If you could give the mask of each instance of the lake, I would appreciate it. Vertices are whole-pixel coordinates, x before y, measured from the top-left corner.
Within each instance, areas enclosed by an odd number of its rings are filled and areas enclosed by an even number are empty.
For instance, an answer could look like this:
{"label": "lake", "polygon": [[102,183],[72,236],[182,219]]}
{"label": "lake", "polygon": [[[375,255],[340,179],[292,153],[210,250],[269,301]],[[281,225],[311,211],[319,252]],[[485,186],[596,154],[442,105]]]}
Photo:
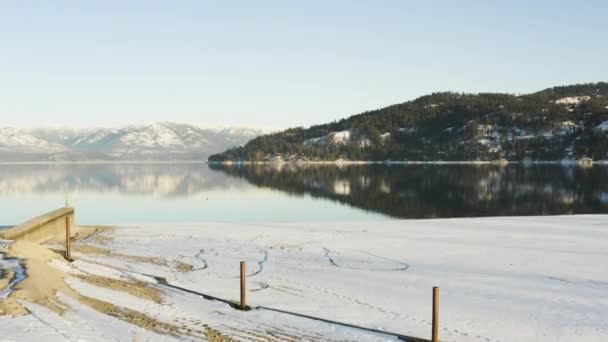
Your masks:
{"label": "lake", "polygon": [[78,222],[84,224],[136,224],[146,222],[212,222],[312,221],[387,220],[398,218],[427,218],[608,213],[608,167],[597,165],[590,168],[555,165],[510,165],[502,167],[495,165],[269,165],[208,165],[204,163],[176,163],[108,164],[0,164],[0,226],[17,224],[33,216],[62,206],[68,194],[70,204],[76,208]]}

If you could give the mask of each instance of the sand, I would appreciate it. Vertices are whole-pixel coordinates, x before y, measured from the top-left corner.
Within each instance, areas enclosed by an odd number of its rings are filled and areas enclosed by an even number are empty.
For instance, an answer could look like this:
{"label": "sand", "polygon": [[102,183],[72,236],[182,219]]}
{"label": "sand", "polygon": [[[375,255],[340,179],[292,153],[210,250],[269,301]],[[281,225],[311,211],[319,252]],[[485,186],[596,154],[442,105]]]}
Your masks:
{"label": "sand", "polygon": [[[58,293],[65,295],[101,313],[156,333],[173,336],[190,336],[194,338],[219,342],[234,341],[217,330],[205,325],[195,329],[160,321],[143,313],[126,308],[117,306],[109,302],[85,296],[73,290],[65,280],[70,276],[64,271],[71,266],[63,257],[61,253],[55,252],[43,245],[23,240],[17,240],[10,244],[7,250],[7,256],[21,259],[26,269],[27,277],[14,287],[14,291],[4,300],[0,301],[0,316],[22,316],[30,313],[22,303],[27,302],[34,303],[45,307],[60,315],[65,314],[70,308],[58,297]],[[101,276],[79,271],[71,275],[91,285],[126,293],[135,297],[157,303],[162,303],[162,293],[159,289],[137,280],[128,281]],[[110,255],[131,261],[152,263],[158,265],[167,265],[167,262],[161,259],[135,256],[111,252],[102,248],[81,244],[74,249],[83,253]],[[105,243],[108,235],[101,237],[97,234],[102,230],[110,233],[112,229],[95,227],[85,227],[77,230],[74,240],[80,242],[89,240],[98,243]],[[0,275],[0,289],[5,288],[14,274],[10,271],[4,269]],[[175,266],[182,271],[188,270],[187,264],[175,262]]]}

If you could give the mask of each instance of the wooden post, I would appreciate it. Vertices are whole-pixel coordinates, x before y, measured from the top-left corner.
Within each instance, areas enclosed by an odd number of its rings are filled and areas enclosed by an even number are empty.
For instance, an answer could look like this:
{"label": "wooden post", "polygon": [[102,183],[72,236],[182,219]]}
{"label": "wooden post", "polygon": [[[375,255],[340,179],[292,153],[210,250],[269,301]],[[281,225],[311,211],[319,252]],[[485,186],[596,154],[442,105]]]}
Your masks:
{"label": "wooden post", "polygon": [[432,319],[432,342],[438,342],[438,331],[439,309],[439,288],[437,287],[433,287],[433,298]]}
{"label": "wooden post", "polygon": [[70,225],[69,216],[66,216],[65,221],[66,242],[66,249],[65,256],[66,260],[71,261],[71,241],[70,236],[71,238]]}
{"label": "wooden post", "polygon": [[245,261],[241,261],[240,264],[240,308],[245,311],[246,305],[246,266]]}

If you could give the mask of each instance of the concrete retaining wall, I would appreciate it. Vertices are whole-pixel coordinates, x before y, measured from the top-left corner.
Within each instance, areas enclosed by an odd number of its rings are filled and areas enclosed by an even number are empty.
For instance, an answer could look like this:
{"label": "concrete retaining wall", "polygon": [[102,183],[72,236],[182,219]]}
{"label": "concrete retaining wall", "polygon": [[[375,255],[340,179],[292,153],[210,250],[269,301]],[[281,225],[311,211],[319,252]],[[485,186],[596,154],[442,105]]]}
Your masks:
{"label": "concrete retaining wall", "polygon": [[70,207],[65,207],[43,214],[17,226],[4,230],[0,230],[0,239],[12,240],[19,239],[23,239],[34,242],[40,243],[54,240],[65,241],[66,218],[68,218],[71,227],[75,227],[74,220],[74,209]]}

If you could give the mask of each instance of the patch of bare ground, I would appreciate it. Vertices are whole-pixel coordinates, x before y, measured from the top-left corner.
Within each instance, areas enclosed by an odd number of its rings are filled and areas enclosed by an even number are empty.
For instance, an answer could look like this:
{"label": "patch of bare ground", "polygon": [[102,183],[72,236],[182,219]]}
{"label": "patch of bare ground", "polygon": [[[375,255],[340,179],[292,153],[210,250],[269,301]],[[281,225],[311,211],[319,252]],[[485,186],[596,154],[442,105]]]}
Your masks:
{"label": "patch of bare ground", "polygon": [[178,260],[174,260],[170,262],[163,258],[132,255],[116,252],[110,250],[105,248],[81,243],[82,244],[75,244],[71,247],[74,252],[91,255],[100,255],[117,258],[133,262],[142,263],[146,263],[173,268],[184,273],[190,272],[194,270],[194,266],[185,262]]}
{"label": "patch of bare ground", "polygon": [[181,272],[190,272],[194,270],[194,266],[179,260],[175,260],[170,262],[162,258],[132,255],[116,252],[101,246],[108,246],[113,240],[113,235],[116,229],[111,226],[79,226],[76,236],[72,238],[73,241],[72,250],[79,253],[93,255],[103,255],[118,258],[129,261],[143,263],[148,263],[163,266],[172,267]]}
{"label": "patch of bare ground", "polygon": [[[25,279],[15,286],[14,291],[9,298],[24,300],[45,306],[59,314],[63,314],[66,308],[58,304],[60,302],[56,296],[57,290],[73,298],[77,298],[77,293],[72,290],[64,281],[65,274],[61,271],[48,265],[52,260],[60,258],[60,256],[38,244],[23,240],[19,240],[12,243],[8,249],[9,255],[20,258],[23,262],[28,275]],[[28,313],[22,306],[17,312]],[[14,313],[6,312],[10,315]]]}
{"label": "patch of bare ground", "polygon": [[192,271],[194,269],[193,265],[176,260],[176,261],[173,262],[173,266],[179,271],[184,273]]}
{"label": "patch of bare ground", "polygon": [[[188,336],[216,342],[231,342],[235,340],[217,330],[204,324],[199,328],[191,328],[157,320],[143,313],[114,305],[114,304],[85,296],[75,291],[65,283],[66,273],[48,264],[55,259],[61,259],[60,255],[51,251],[40,245],[26,241],[16,241],[7,249],[10,255],[22,259],[27,270],[29,276],[18,284],[10,297],[0,301],[0,315],[8,315],[15,316],[28,314],[27,309],[20,304],[19,300],[32,302],[46,307],[61,315],[69,308],[58,299],[57,292],[64,294],[90,307],[99,312],[151,331],[174,336]],[[80,273],[73,276],[95,285],[120,291],[158,303],[162,303],[162,295],[161,291],[137,280],[131,281],[120,280],[94,275]],[[10,279],[11,275],[5,271],[1,277]]]}
{"label": "patch of bare ground", "polygon": [[[124,292],[134,296],[160,304],[163,302],[163,292],[158,287],[135,279],[115,279],[89,273],[80,269],[75,272],[66,273],[53,264],[65,262],[60,255],[36,243],[25,241],[15,241],[6,250],[8,255],[21,259],[27,271],[28,277],[16,285],[10,296],[0,302],[0,315],[25,315],[29,313],[20,301],[32,302],[47,307],[61,316],[70,308],[56,296],[59,292],[103,314],[111,316],[133,325],[158,333],[178,337],[187,337],[215,342],[230,342],[242,339],[257,341],[297,341],[301,340],[322,341],[323,339],[302,331],[287,331],[271,327],[259,329],[239,329],[232,326],[229,321],[214,328],[200,321],[195,325],[161,321],[144,313],[123,307],[98,299],[89,297],[77,292],[66,283],[66,277],[75,277],[96,286]],[[140,263],[148,263],[170,267],[182,272],[189,272],[193,270],[193,266],[178,260],[170,262],[162,258],[148,257],[118,253],[100,246],[107,245],[111,238],[106,233],[109,228],[89,227],[81,228],[74,240],[73,250],[80,253],[107,256]],[[6,270],[0,277],[0,288],[7,286],[12,277]],[[92,242],[94,246],[85,242]]]}
{"label": "patch of bare ground", "polygon": [[214,342],[231,342],[235,340],[230,337],[223,334],[219,331],[204,324],[201,328],[190,328],[170,323],[159,321],[140,312],[125,308],[119,307],[113,304],[89,297],[81,296],[78,300],[97,311],[145,329],[162,334],[171,335],[176,337],[183,336],[188,336],[205,339]]}
{"label": "patch of bare ground", "polygon": [[0,269],[0,291],[1,291],[8,287],[9,284],[14,275],[14,271],[8,270]]}
{"label": "patch of bare ground", "polygon": [[[0,301],[0,316],[4,315],[19,316],[27,314],[27,310],[20,305],[15,299],[11,298],[7,298]],[[0,291],[1,291],[7,288],[11,280],[14,276],[14,272],[10,270],[4,270],[0,269]]]}
{"label": "patch of bare ground", "polygon": [[115,279],[89,274],[78,274],[76,277],[96,286],[124,292],[140,298],[152,301],[158,303],[162,303],[162,294],[159,289],[152,287],[145,283],[137,280],[129,281]]}
{"label": "patch of bare ground", "polygon": [[72,250],[79,253],[93,255],[101,255],[113,257],[123,259],[129,261],[144,263],[149,263],[162,266],[168,266],[169,264],[165,259],[157,257],[151,257],[132,255],[125,254],[112,251],[108,249],[96,246],[85,244],[76,244],[72,246]]}
{"label": "patch of bare ground", "polygon": [[0,316],[8,315],[9,316],[21,316],[25,315],[29,313],[18,301],[13,298],[6,298],[0,301]]}
{"label": "patch of bare ground", "polygon": [[83,225],[79,225],[77,230],[73,237],[72,236],[72,241],[77,242],[87,242],[94,243],[100,245],[106,245],[112,242],[114,233],[115,227],[111,226],[98,226],[100,225],[93,226]]}
{"label": "patch of bare ground", "polygon": [[320,335],[311,334],[307,334],[301,331],[290,331],[268,326],[263,324],[256,329],[244,329],[227,326],[223,326],[227,331],[244,340],[250,341],[271,342],[281,342],[285,341],[289,342],[304,341],[320,342],[333,341]]}

